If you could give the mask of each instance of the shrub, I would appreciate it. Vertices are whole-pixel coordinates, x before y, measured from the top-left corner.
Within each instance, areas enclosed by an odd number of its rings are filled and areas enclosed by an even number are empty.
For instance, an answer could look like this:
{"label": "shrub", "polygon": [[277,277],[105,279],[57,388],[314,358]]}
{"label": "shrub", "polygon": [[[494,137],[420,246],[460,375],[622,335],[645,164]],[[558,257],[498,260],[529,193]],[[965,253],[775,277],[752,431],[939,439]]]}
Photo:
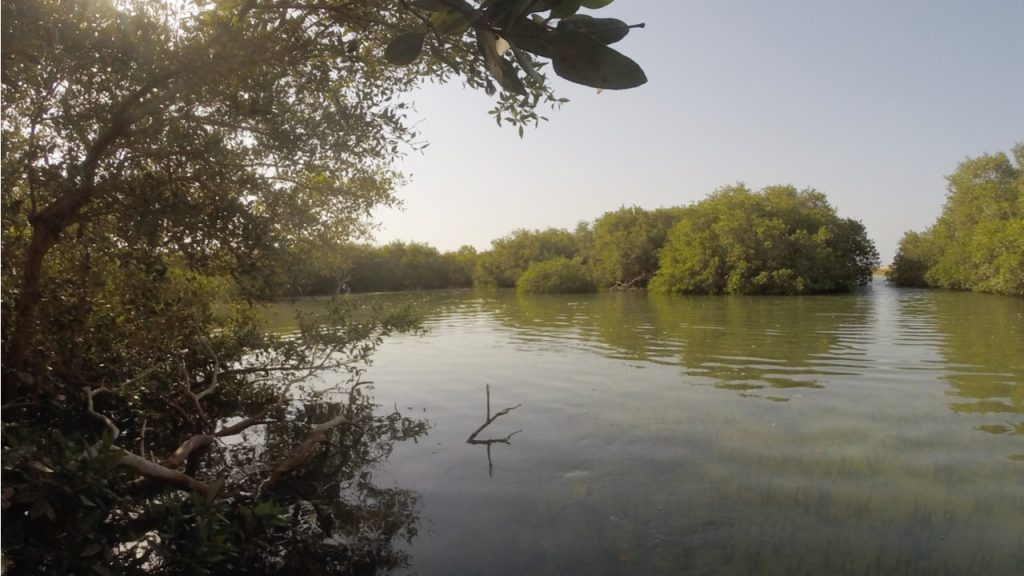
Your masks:
{"label": "shrub", "polygon": [[812,190],[799,191],[790,186],[769,187],[756,194],[742,185],[720,190],[708,198],[685,209],[680,220],[671,230],[666,244],[659,254],[659,270],[648,286],[654,292],[722,294],[797,294],[847,291],[870,282],[873,270],[878,264],[878,255],[861,222],[838,217],[824,195]]}
{"label": "shrub", "polygon": [[597,291],[596,284],[585,267],[576,261],[561,257],[532,264],[517,280],[516,285],[518,291],[526,293],[591,293]]}

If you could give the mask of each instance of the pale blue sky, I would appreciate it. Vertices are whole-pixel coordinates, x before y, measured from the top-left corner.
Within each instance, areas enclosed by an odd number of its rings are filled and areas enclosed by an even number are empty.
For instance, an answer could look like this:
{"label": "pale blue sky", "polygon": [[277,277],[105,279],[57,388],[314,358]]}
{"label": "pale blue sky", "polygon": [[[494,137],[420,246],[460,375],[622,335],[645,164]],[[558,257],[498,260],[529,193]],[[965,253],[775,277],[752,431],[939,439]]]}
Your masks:
{"label": "pale blue sky", "polygon": [[742,181],[755,189],[774,184],[790,184],[824,191],[842,216],[863,220],[885,263],[891,260],[903,231],[927,227],[941,211],[946,191],[945,177],[966,157],[1005,150],[1024,138],[1024,0],[931,1],[919,0],[785,0],[705,1],[617,0],[600,14],[648,24],[615,46],[643,66],[650,82],[635,90],[598,92],[555,79],[556,92],[572,100],[520,141],[514,129],[497,127],[488,114],[490,99],[456,85],[427,86],[414,96],[422,137],[432,144],[422,153],[411,154],[401,166],[412,178],[399,192],[404,211],[380,211],[377,241],[415,240],[449,251],[467,243],[480,249],[516,228],[571,227],[626,204],[651,208],[692,203],[724,185]]}

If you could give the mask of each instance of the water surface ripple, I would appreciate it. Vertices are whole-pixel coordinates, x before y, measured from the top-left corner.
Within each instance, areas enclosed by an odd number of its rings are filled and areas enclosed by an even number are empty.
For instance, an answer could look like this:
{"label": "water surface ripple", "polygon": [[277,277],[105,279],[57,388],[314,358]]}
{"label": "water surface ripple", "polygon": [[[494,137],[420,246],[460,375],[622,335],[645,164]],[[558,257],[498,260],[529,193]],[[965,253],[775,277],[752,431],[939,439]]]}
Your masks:
{"label": "water surface ripple", "polygon": [[[425,316],[426,336],[396,336],[386,341],[369,373],[381,404],[424,416],[433,424],[427,441],[400,447],[378,476],[421,494],[421,534],[410,544],[414,574],[779,574],[938,574],[1017,576],[1024,574],[1024,299],[934,291],[898,291],[877,283],[851,295],[807,297],[674,297],[612,293],[583,296],[524,296],[509,292],[447,292],[414,295]],[[522,429],[506,444],[479,447],[464,440],[485,418],[485,385],[490,385],[493,408],[523,404],[487,429],[497,438]]]}

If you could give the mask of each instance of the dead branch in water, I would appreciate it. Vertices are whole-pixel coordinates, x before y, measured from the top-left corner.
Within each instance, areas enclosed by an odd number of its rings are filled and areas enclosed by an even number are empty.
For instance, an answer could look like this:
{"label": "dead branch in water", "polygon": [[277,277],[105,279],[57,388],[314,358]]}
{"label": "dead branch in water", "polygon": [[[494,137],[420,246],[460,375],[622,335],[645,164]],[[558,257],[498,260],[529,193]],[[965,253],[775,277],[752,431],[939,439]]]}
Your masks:
{"label": "dead branch in water", "polygon": [[475,445],[485,445],[487,453],[489,472],[489,476],[493,476],[493,463],[491,453],[491,446],[496,443],[500,443],[509,445],[511,437],[523,430],[517,430],[502,438],[496,438],[480,440],[476,438],[480,433],[498,418],[521,406],[521,403],[514,406],[507,407],[491,415],[489,383],[486,387],[486,418],[484,423],[479,427],[467,438],[466,442]]}
{"label": "dead branch in water", "polygon": [[497,439],[478,440],[477,436],[499,417],[507,414],[513,410],[521,406],[521,404],[505,408],[497,412],[492,417],[491,413],[489,383],[486,387],[486,396],[487,400],[486,407],[486,421],[467,438],[466,442],[472,444],[489,444],[497,442],[508,444],[510,438],[521,431],[520,429],[503,438]]}

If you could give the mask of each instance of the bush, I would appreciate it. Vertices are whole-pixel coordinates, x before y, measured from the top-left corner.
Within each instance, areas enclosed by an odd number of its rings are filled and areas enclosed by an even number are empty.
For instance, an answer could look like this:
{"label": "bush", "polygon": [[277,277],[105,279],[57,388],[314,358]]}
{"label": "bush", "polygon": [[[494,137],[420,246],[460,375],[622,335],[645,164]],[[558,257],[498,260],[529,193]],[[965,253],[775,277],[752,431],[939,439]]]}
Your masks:
{"label": "bush", "polygon": [[812,190],[799,191],[789,186],[769,187],[756,194],[741,185],[718,191],[705,200],[686,208],[680,220],[672,229],[659,257],[660,268],[648,286],[652,291],[668,293],[741,294],[797,294],[847,291],[870,281],[873,270],[878,264],[878,255],[861,222],[838,217],[824,195]]}
{"label": "bush", "polygon": [[550,228],[545,230],[517,230],[507,236],[493,240],[491,250],[479,255],[473,275],[474,285],[481,286],[510,287],[515,286],[518,279],[531,264],[559,257],[568,258],[576,256],[576,239],[572,233],[563,229]]}
{"label": "bush", "polygon": [[592,293],[597,291],[596,284],[585,267],[576,261],[561,257],[532,264],[517,280],[516,285],[518,291],[526,293]]}

